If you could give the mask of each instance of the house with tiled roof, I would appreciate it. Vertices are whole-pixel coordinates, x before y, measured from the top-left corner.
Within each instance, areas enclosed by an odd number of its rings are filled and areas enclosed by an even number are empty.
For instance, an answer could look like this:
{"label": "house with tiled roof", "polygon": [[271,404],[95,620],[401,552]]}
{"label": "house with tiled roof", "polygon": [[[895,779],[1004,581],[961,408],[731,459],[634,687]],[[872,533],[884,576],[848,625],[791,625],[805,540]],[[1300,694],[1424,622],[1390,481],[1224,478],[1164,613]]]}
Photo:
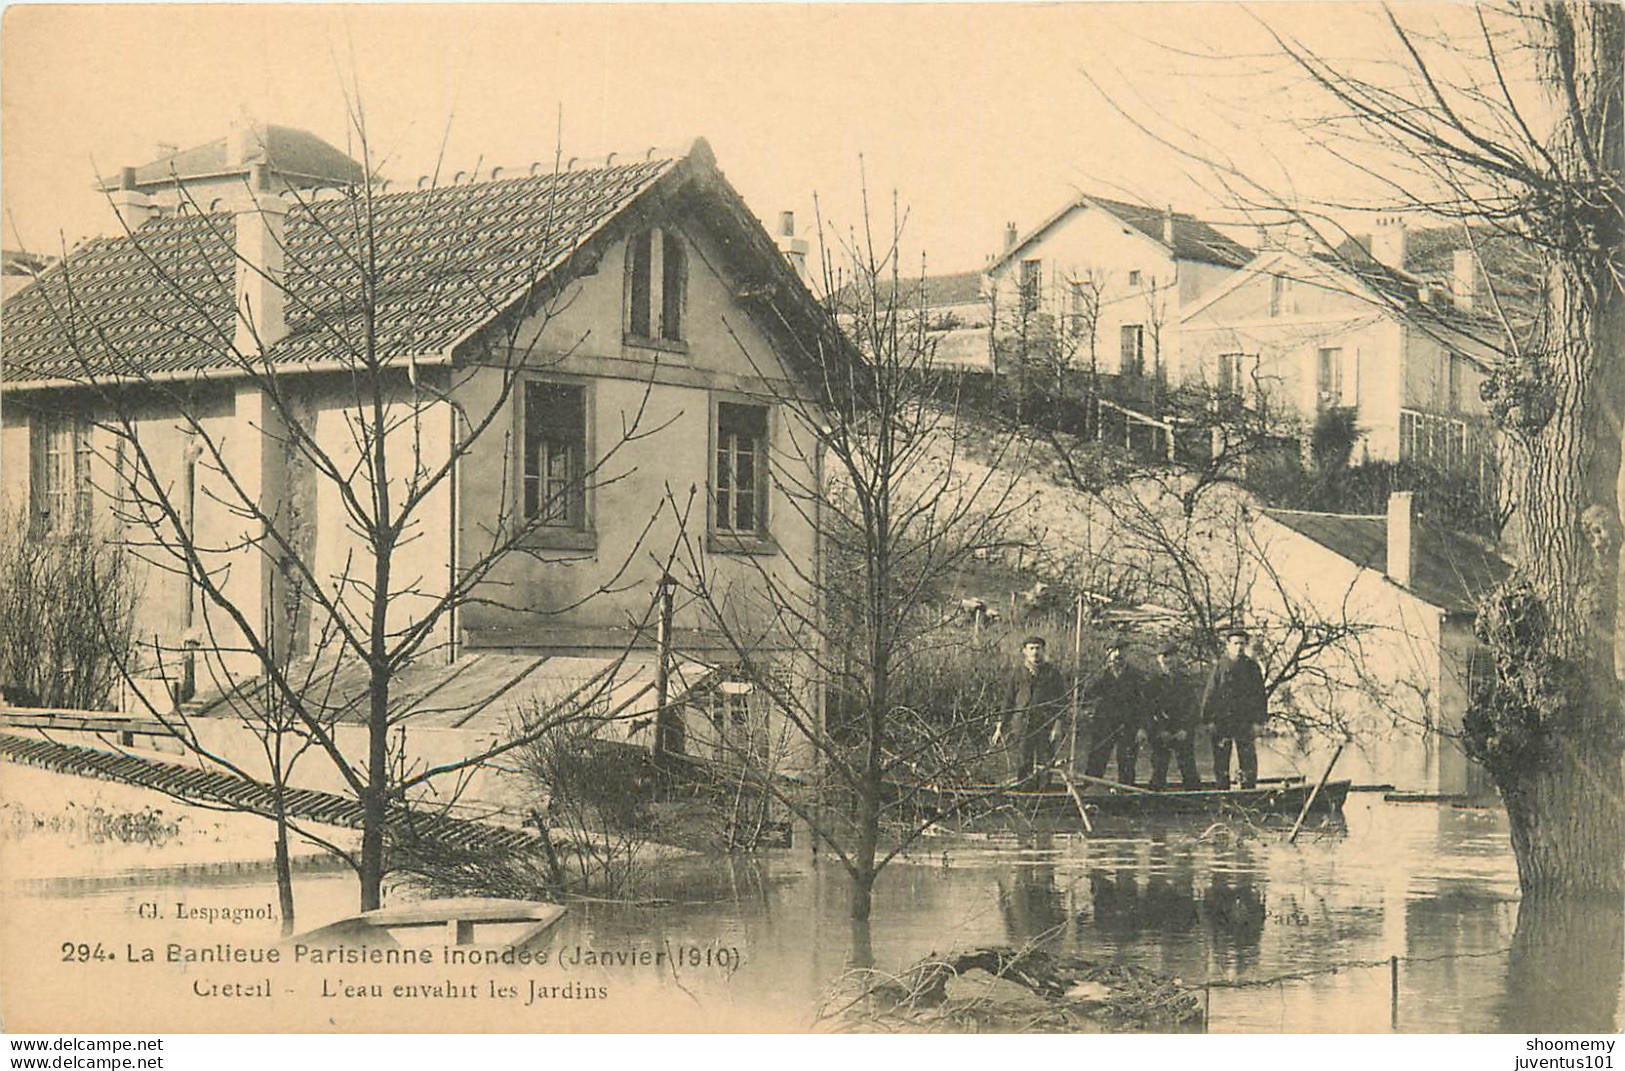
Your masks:
{"label": "house with tiled roof", "polygon": [[1478,602],[1508,577],[1512,569],[1496,550],[1417,516],[1412,493],[1391,494],[1386,514],[1366,516],[1267,508],[1253,515],[1253,534],[1268,569],[1254,579],[1250,599],[1254,612],[1265,621],[1288,600],[1326,622],[1351,628],[1356,639],[1329,652],[1314,677],[1294,684],[1294,701],[1310,712],[1359,728],[1375,764],[1365,772],[1407,790],[1451,795],[1482,793],[1490,788],[1480,769],[1470,763],[1457,743],[1472,687],[1491,669],[1487,651],[1472,633]]}
{"label": "house with tiled roof", "polygon": [[1460,249],[1447,256],[1431,246],[1426,266],[1409,259],[1404,223],[1396,220],[1384,225],[1360,256],[1344,257],[1289,250],[1266,251],[1181,313],[1181,381],[1232,392],[1282,418],[1295,419],[1306,433],[1321,416],[1340,409],[1352,416],[1357,432],[1354,460],[1418,461],[1453,470],[1478,472],[1493,460],[1493,435],[1480,388],[1493,361],[1500,328],[1485,298],[1482,271],[1472,250]]}
{"label": "house with tiled roof", "polygon": [[1208,223],[1190,214],[1091,195],[1073,198],[1024,235],[1008,225],[1003,252],[993,259],[986,271],[1001,352],[1041,345],[1049,348],[1047,361],[1119,378],[1130,397],[1139,383],[1166,381],[1168,369],[1177,367],[1176,334],[1180,310],[1216,287],[1251,259],[1252,252]]}
{"label": "house with tiled roof", "polygon": [[[286,194],[275,168],[323,170],[332,156],[283,154],[313,141],[283,138],[273,126],[266,150],[220,198],[169,201],[130,171],[110,195],[123,221],[115,235],[86,242],[7,304],[3,324],[3,498],[27,513],[30,538],[51,539],[82,527],[128,532],[131,515],[152,507],[121,478],[134,447],[108,428],[126,419],[160,486],[245,621],[262,622],[283,651],[312,652],[321,630],[299,585],[323,584],[332,600],[369,579],[349,496],[368,496],[379,459],[402,480],[445,469],[446,477],[424,484],[392,564],[402,588],[390,604],[391,625],[405,631],[476,569],[479,583],[422,647],[449,668],[423,685],[440,703],[473,660],[487,698],[524,686],[543,695],[554,664],[583,679],[612,662],[648,685],[663,574],[679,555],[727,607],[746,608],[765,574],[792,585],[815,556],[815,512],[784,499],[784,485],[817,486],[810,471],[770,481],[767,467],[814,463],[795,448],[786,397],[809,395],[828,331],[824,313],[720,170],[704,140],[679,149],[495,169],[448,184],[399,191],[376,182],[307,196]],[[156,674],[172,680],[200,646],[250,674],[256,664],[184,573],[148,547],[136,625]],[[681,661],[726,673],[737,652],[696,599],[677,599],[662,648]],[[359,382],[384,382],[390,432],[380,448],[357,393]],[[751,673],[785,670],[795,650],[767,638]],[[208,153],[171,159],[172,170],[209,173],[218,161]],[[514,551],[488,562],[489,548],[522,530]]]}

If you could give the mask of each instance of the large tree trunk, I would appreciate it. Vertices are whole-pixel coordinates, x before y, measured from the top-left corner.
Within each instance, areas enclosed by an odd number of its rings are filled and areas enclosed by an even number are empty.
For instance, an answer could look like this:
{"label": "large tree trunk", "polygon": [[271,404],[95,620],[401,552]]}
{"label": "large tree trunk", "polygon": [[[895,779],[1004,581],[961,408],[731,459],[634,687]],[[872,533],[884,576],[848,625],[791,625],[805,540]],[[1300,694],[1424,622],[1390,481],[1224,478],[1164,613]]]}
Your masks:
{"label": "large tree trunk", "polygon": [[1567,114],[1567,128],[1553,149],[1567,171],[1561,197],[1532,211],[1531,228],[1548,243],[1548,315],[1532,359],[1502,383],[1503,416],[1512,426],[1514,477],[1521,532],[1519,575],[1534,603],[1533,613],[1500,605],[1503,621],[1520,618],[1534,627],[1489,630],[1498,665],[1497,699],[1481,722],[1489,765],[1506,802],[1522,887],[1526,898],[1600,896],[1617,904],[1625,893],[1625,705],[1622,701],[1619,621],[1621,534],[1625,527],[1625,365],[1625,303],[1621,275],[1625,270],[1625,110],[1625,10],[1616,4],[1553,4],[1543,8],[1548,76]]}
{"label": "large tree trunk", "polygon": [[1522,538],[1518,575],[1537,606],[1511,611],[1503,600],[1500,613],[1532,624],[1491,629],[1488,637],[1498,657],[1500,687],[1486,722],[1489,766],[1507,806],[1522,888],[1526,896],[1625,896],[1625,716],[1616,666],[1620,531],[1621,413],[1625,384],[1619,360],[1625,305],[1605,263],[1569,260],[1552,271],[1552,337],[1543,355],[1547,394],[1535,403],[1550,406],[1544,425],[1525,438],[1515,459]]}
{"label": "large tree trunk", "polygon": [[1527,899],[1596,897],[1617,902],[1625,890],[1621,880],[1625,873],[1625,780],[1621,774],[1620,749],[1612,742],[1597,743],[1575,732],[1549,739],[1546,759],[1530,770],[1501,778],[1500,788],[1506,806],[1521,887]]}

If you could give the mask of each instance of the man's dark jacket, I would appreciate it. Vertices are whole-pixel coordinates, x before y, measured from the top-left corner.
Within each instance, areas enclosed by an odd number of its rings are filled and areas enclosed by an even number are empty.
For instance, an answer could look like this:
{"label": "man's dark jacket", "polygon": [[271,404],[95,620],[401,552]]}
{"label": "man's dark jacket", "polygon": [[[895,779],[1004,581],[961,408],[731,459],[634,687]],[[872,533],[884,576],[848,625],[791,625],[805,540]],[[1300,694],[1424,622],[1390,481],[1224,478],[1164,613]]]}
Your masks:
{"label": "man's dark jacket", "polygon": [[1218,736],[1223,736],[1230,732],[1238,732],[1267,720],[1267,704],[1262,672],[1257,662],[1244,654],[1232,661],[1222,656],[1209,675],[1201,703],[1202,721],[1213,725]]}
{"label": "man's dark jacket", "polygon": [[1068,687],[1065,677],[1053,663],[1044,662],[1031,673],[1025,665],[1018,667],[1013,673],[1007,689],[1005,708],[1005,735],[1007,739],[1017,734],[1030,735],[1046,733],[1067,708]]}
{"label": "man's dark jacket", "polygon": [[1169,672],[1157,670],[1150,674],[1148,684],[1149,729],[1154,734],[1165,736],[1192,729],[1197,724],[1199,695],[1195,682],[1189,674],[1177,669]]}
{"label": "man's dark jacket", "polygon": [[1087,690],[1085,697],[1093,712],[1093,724],[1098,728],[1123,726],[1139,729],[1147,718],[1148,684],[1145,674],[1130,663],[1124,662],[1115,674],[1109,669],[1104,669]]}

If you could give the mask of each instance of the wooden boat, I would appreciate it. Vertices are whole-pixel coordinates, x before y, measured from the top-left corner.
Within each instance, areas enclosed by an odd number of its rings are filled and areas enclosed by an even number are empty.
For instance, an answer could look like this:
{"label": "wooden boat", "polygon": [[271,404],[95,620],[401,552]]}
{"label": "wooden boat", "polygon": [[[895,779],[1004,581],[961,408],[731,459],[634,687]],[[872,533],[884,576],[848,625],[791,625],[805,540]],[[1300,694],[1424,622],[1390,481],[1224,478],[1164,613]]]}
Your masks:
{"label": "wooden boat", "polygon": [[475,945],[522,949],[540,944],[568,910],[563,905],[536,901],[476,898],[454,898],[419,902],[360,913],[292,938],[291,942],[316,946],[340,945],[403,946],[437,943],[462,946]]}
{"label": "wooden boat", "polygon": [[[921,812],[970,817],[996,811],[1012,811],[1029,817],[1079,821],[1077,810],[1080,801],[1091,816],[1144,817],[1191,815],[1218,815],[1229,812],[1296,817],[1315,788],[1302,780],[1264,782],[1254,788],[1144,789],[1129,787],[1109,788],[1102,785],[1078,785],[1076,795],[1069,787],[1048,785],[1027,788],[1004,785],[928,786],[895,786],[895,800]],[[1352,783],[1348,780],[1327,781],[1314,796],[1310,814],[1339,815]]]}

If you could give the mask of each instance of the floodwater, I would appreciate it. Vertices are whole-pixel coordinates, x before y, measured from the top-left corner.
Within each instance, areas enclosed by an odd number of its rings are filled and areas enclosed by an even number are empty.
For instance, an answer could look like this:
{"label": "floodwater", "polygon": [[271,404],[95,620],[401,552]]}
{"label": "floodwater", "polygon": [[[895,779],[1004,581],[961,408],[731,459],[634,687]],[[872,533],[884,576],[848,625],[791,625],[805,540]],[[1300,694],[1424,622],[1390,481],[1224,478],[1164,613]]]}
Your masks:
{"label": "floodwater", "polygon": [[[901,970],[924,956],[996,944],[1023,944],[1132,962],[1204,987],[1211,1032],[1459,1032],[1618,1029],[1621,992],[1618,914],[1585,924],[1570,917],[1537,929],[1568,944],[1554,951],[1519,937],[1516,875],[1500,810],[1382,802],[1379,794],[1351,795],[1343,828],[1311,830],[1289,845],[1284,828],[1174,826],[1102,828],[1094,837],[1044,834],[929,837],[882,874],[867,940],[876,970]],[[676,902],[655,907],[578,901],[555,935],[553,954],[666,951],[662,964],[647,966],[576,967],[551,979],[601,984],[606,998],[536,1004],[523,994],[497,1014],[488,1000],[451,1016],[389,1003],[318,1003],[322,1028],[463,1029],[828,1029],[818,1011],[849,963],[855,937],[846,916],[846,882],[838,863],[797,848],[752,859],[685,861],[662,875],[660,893]],[[191,942],[271,943],[278,937],[274,918],[205,923],[175,919],[181,905],[256,908],[276,900],[269,868],[125,868],[7,880],[7,951],[52,961],[64,993],[82,988],[83,967],[55,963],[70,940],[157,946],[181,933]],[[306,869],[296,879],[301,929],[353,912],[355,885],[349,873]],[[305,1021],[279,1004],[207,1003],[183,995],[164,1005],[180,1014],[228,1015],[218,1028],[270,1029]],[[182,986],[171,974],[120,965],[120,991]],[[299,983],[305,998],[335,982],[319,970]],[[0,829],[12,852],[39,837]],[[155,905],[160,920],[144,918],[142,905]]]}

